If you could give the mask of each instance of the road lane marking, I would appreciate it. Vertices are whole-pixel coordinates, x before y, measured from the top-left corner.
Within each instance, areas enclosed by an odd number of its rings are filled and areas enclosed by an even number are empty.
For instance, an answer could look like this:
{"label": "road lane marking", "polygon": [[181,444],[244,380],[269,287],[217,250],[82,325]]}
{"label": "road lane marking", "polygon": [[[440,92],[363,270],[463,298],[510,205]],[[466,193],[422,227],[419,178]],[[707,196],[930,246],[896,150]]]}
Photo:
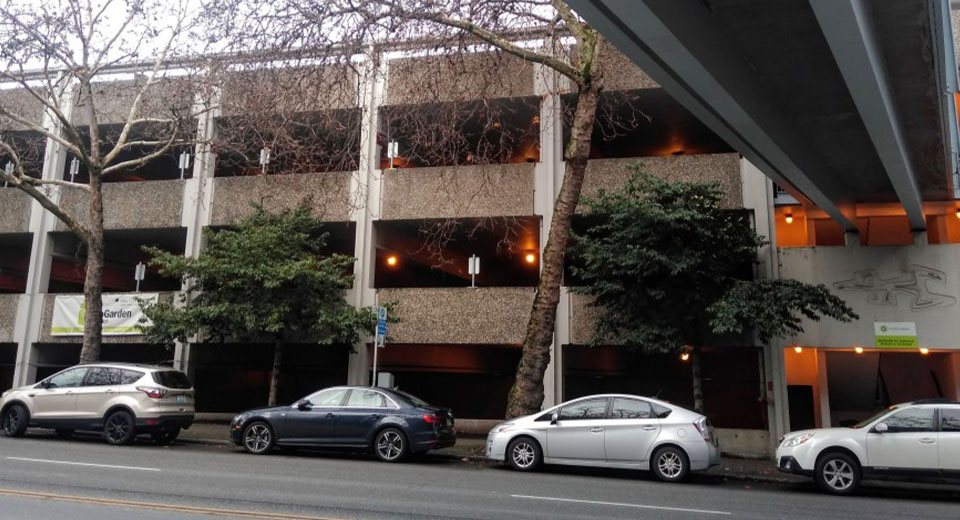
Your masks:
{"label": "road lane marking", "polygon": [[50,493],[26,491],[0,488],[0,496],[7,496],[59,501],[92,505],[133,508],[188,514],[199,514],[213,516],[236,518],[270,520],[346,520],[338,518],[299,515],[287,513],[256,512],[240,510],[179,505],[88,497]]}
{"label": "road lane marking", "polygon": [[132,466],[110,465],[102,464],[88,463],[42,459],[18,457],[6,457],[7,460],[13,460],[30,462],[56,464],[81,466],[88,467],[95,467],[113,469],[121,469],[141,471],[146,471],[159,472],[163,470],[157,468]]}
{"label": "road lane marking", "polygon": [[575,503],[633,508],[639,509],[660,510],[701,514],[724,515],[730,515],[733,513],[724,511],[684,508],[638,504],[576,499],[523,495],[509,495],[514,498]]}

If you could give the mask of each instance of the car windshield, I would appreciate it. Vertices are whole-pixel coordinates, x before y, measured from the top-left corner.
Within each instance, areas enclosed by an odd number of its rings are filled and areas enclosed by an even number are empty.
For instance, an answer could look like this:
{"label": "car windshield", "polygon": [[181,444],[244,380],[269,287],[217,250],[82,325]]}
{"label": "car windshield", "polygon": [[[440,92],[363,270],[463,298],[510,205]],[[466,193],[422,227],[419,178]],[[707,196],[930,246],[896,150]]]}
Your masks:
{"label": "car windshield", "polygon": [[398,394],[406,398],[409,402],[415,406],[420,407],[433,407],[429,403],[417,397],[405,392],[397,390],[393,390]]}
{"label": "car windshield", "polygon": [[867,426],[882,416],[890,412],[893,408],[889,408],[881,411],[866,419],[852,426],[851,428],[856,429],[861,429]]}

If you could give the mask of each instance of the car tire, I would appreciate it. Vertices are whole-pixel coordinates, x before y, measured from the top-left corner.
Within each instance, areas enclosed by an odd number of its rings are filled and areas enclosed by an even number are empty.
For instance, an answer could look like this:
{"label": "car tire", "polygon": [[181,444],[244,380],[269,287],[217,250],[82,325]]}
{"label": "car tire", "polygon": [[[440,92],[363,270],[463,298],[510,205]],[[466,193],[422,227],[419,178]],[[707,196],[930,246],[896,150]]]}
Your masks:
{"label": "car tire", "polygon": [[834,495],[849,495],[854,493],[859,486],[861,478],[861,469],[859,463],[851,456],[843,452],[833,451],[819,457],[815,466],[814,479],[821,490]]}
{"label": "car tire", "polygon": [[74,430],[72,429],[56,429],[55,431],[55,435],[60,438],[64,439],[69,438],[74,434]]}
{"label": "car tire", "polygon": [[173,443],[178,436],[181,430],[177,427],[173,428],[163,429],[151,433],[151,438],[159,445],[165,446]]}
{"label": "car tire", "polygon": [[542,463],[542,450],[538,442],[530,437],[523,436],[513,439],[508,445],[506,455],[507,462],[512,469],[519,471],[533,471],[539,468]]}
{"label": "car tire", "polygon": [[372,449],[373,453],[380,461],[387,462],[398,462],[402,460],[407,456],[409,449],[407,439],[404,433],[399,429],[390,427],[379,431],[374,438]]}
{"label": "car tire", "polygon": [[680,482],[686,479],[690,471],[690,465],[689,458],[685,452],[681,449],[673,446],[668,446],[657,449],[654,453],[651,459],[651,469],[658,480],[665,482]]}
{"label": "car tire", "polygon": [[19,404],[13,404],[4,411],[0,421],[4,434],[8,437],[19,437],[24,434],[29,424],[29,413],[25,407]]}
{"label": "car tire", "polygon": [[126,411],[120,410],[110,414],[104,422],[103,432],[104,438],[108,444],[115,445],[125,445],[132,441],[136,434],[135,429],[135,420],[133,415]]}
{"label": "car tire", "polygon": [[254,421],[246,426],[243,430],[241,439],[242,445],[247,452],[252,454],[259,455],[267,453],[273,448],[275,441],[273,431],[270,425],[264,421]]}

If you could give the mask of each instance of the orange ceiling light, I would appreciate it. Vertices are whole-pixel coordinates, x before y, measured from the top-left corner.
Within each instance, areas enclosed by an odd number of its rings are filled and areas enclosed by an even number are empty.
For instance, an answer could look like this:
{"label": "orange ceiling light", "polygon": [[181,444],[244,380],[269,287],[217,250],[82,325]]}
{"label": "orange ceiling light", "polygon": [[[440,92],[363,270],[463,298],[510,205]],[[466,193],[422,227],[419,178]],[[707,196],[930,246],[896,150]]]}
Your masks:
{"label": "orange ceiling light", "polygon": [[784,219],[787,224],[792,224],[794,220],[794,218],[791,212],[787,212],[785,215]]}
{"label": "orange ceiling light", "polygon": [[386,259],[386,264],[391,267],[396,267],[398,264],[398,257],[395,255],[388,255]]}
{"label": "orange ceiling light", "polygon": [[854,351],[858,354],[863,354],[865,348],[858,346],[854,348]]}
{"label": "orange ceiling light", "polygon": [[537,260],[537,255],[533,252],[527,252],[524,256],[524,260],[526,263],[531,265],[536,264]]}
{"label": "orange ceiling light", "polygon": [[794,351],[798,354],[803,352],[803,347],[798,345],[799,346],[794,346]]}
{"label": "orange ceiling light", "polygon": [[922,346],[919,350],[921,354],[926,355],[930,353],[929,348],[923,347]]}

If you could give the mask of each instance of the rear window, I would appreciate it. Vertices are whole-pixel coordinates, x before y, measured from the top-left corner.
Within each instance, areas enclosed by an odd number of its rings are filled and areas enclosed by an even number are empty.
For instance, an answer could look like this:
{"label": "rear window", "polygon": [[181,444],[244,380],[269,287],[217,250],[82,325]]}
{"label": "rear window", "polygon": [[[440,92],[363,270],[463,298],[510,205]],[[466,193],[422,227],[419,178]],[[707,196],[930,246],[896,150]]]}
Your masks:
{"label": "rear window", "polygon": [[152,373],[153,380],[157,383],[168,388],[179,389],[188,389],[192,387],[192,385],[188,377],[180,371],[158,371]]}
{"label": "rear window", "polygon": [[429,403],[411,394],[397,390],[393,391],[406,399],[412,404],[417,407],[426,408],[433,407]]}

